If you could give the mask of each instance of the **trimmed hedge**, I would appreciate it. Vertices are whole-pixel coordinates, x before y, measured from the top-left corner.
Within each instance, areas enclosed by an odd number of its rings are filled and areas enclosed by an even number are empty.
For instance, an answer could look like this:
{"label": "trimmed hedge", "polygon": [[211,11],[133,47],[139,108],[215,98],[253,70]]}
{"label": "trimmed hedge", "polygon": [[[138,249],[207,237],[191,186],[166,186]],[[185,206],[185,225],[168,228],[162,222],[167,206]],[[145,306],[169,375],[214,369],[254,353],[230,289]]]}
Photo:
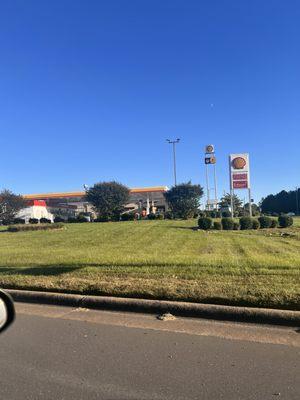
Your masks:
{"label": "trimmed hedge", "polygon": [[290,216],[286,215],[282,215],[278,217],[278,223],[281,228],[284,228],[289,227],[293,225],[293,218]]}
{"label": "trimmed hedge", "polygon": [[14,225],[19,224],[25,224],[25,219],[17,218],[15,218],[13,222],[13,224],[16,224]]}
{"label": "trimmed hedge", "polygon": [[220,221],[214,221],[213,224],[213,229],[218,230],[222,230],[222,225]]}
{"label": "trimmed hedge", "polygon": [[249,217],[242,217],[239,219],[240,229],[243,230],[247,230],[252,229],[253,225],[253,222],[251,218]]}
{"label": "trimmed hedge", "polygon": [[54,219],[54,223],[65,222],[65,219],[60,216],[56,216]]}
{"label": "trimmed hedge", "polygon": [[133,221],[135,219],[135,215],[132,213],[125,213],[121,215],[121,221]]}
{"label": "trimmed hedge", "polygon": [[12,232],[32,231],[51,230],[58,229],[62,229],[64,226],[64,224],[60,223],[55,223],[51,224],[45,223],[47,224],[29,225],[22,225],[24,224],[16,225],[12,225],[7,228],[7,231]]}
{"label": "trimmed hedge", "polygon": [[278,225],[278,221],[276,219],[272,219],[271,222],[270,228],[276,228]]}
{"label": "trimmed hedge", "polygon": [[172,212],[170,211],[166,211],[164,214],[164,218],[166,219],[170,219],[170,220],[174,219],[174,216]]}
{"label": "trimmed hedge", "polygon": [[271,227],[272,219],[270,217],[264,216],[262,216],[258,218],[259,224],[260,222],[260,227],[261,229],[265,228],[269,228]]}
{"label": "trimmed hedge", "polygon": [[240,229],[240,225],[239,222],[234,221],[233,228],[233,230],[239,230]]}
{"label": "trimmed hedge", "polygon": [[40,223],[51,223],[51,220],[50,220],[46,218],[41,218],[40,221]]}
{"label": "trimmed hedge", "polygon": [[38,224],[39,220],[35,218],[30,218],[29,220],[29,224]]}
{"label": "trimmed hedge", "polygon": [[260,228],[260,224],[258,220],[257,219],[253,219],[252,222],[252,229],[255,229],[256,230]]}
{"label": "trimmed hedge", "polygon": [[221,222],[223,230],[232,230],[234,229],[234,225],[235,221],[231,218],[227,217],[225,217],[221,219]]}
{"label": "trimmed hedge", "polygon": [[208,217],[201,217],[200,219],[199,217],[198,224],[199,228],[204,230],[208,230],[212,228],[212,219]]}

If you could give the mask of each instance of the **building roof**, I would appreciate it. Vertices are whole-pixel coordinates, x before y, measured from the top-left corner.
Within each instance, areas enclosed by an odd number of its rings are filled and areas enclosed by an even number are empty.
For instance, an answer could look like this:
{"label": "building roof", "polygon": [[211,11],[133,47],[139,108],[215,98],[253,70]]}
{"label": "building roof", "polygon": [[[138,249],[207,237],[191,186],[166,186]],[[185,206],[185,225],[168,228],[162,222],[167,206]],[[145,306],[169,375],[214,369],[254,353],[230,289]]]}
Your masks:
{"label": "building roof", "polygon": [[[78,197],[82,197],[86,194],[85,193],[84,191],[76,191],[72,192],[65,192],[49,193],[27,194],[23,195],[23,198],[30,200],[40,199],[63,198]],[[157,192],[163,192],[167,191],[167,187],[165,186],[158,186],[156,187],[134,188],[130,189],[131,194],[132,193],[138,193]]]}

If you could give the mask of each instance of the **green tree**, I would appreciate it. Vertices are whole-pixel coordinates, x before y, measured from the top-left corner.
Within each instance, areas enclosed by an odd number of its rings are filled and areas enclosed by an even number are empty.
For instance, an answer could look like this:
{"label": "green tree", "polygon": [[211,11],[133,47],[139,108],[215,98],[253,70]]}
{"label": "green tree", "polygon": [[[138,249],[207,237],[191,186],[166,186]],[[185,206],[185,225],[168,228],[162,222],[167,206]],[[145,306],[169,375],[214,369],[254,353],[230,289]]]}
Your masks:
{"label": "green tree", "polygon": [[[230,193],[226,193],[220,200],[219,206],[222,208],[223,207],[227,208],[226,207],[231,206],[231,197]],[[242,200],[235,194],[233,194],[233,203],[234,211],[241,209],[242,205]]]}
{"label": "green tree", "polygon": [[10,191],[10,190],[5,189],[0,192],[0,220],[5,223],[9,223],[13,222],[13,220],[18,212],[23,208],[26,207],[26,202],[22,196],[21,195],[17,195]]}
{"label": "green tree", "polygon": [[200,200],[203,195],[203,188],[199,185],[194,185],[190,182],[187,182],[174,186],[164,194],[166,200],[173,213],[176,218],[183,218],[185,219],[193,217],[195,213],[199,210]]}
{"label": "green tree", "polygon": [[92,187],[87,190],[86,196],[86,200],[93,205],[93,207],[98,216],[98,217],[110,219],[115,220],[119,220],[121,214],[124,210],[124,205],[128,202],[130,190],[127,187],[115,181],[109,182],[103,182],[97,183]]}

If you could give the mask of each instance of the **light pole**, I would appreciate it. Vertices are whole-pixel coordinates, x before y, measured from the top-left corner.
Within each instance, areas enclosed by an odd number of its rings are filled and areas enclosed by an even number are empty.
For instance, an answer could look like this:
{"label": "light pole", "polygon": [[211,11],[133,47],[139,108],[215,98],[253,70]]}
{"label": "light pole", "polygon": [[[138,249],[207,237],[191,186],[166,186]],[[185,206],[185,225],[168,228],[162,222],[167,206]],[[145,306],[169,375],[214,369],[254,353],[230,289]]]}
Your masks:
{"label": "light pole", "polygon": [[176,147],[175,147],[178,142],[179,144],[180,139],[178,138],[175,140],[173,140],[167,139],[167,142],[173,146],[173,163],[174,173],[174,177],[175,187],[177,184],[176,167]]}
{"label": "light pole", "polygon": [[298,196],[298,192],[299,188],[298,187],[294,188],[296,189],[296,215],[299,215],[299,207]]}

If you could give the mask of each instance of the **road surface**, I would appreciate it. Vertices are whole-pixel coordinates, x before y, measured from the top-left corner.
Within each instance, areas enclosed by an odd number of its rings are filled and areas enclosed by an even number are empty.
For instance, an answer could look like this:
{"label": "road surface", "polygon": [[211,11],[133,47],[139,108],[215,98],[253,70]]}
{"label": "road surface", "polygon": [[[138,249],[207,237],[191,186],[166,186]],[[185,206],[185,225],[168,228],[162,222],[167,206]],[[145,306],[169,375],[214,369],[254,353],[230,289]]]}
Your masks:
{"label": "road surface", "polygon": [[0,336],[0,398],[4,400],[92,400],[97,399],[120,400],[192,399],[211,400],[223,399],[234,400],[300,399],[300,329],[275,327],[179,318],[173,321],[160,321],[151,315],[97,311],[60,307],[23,304],[17,305],[18,319],[11,328]]}

